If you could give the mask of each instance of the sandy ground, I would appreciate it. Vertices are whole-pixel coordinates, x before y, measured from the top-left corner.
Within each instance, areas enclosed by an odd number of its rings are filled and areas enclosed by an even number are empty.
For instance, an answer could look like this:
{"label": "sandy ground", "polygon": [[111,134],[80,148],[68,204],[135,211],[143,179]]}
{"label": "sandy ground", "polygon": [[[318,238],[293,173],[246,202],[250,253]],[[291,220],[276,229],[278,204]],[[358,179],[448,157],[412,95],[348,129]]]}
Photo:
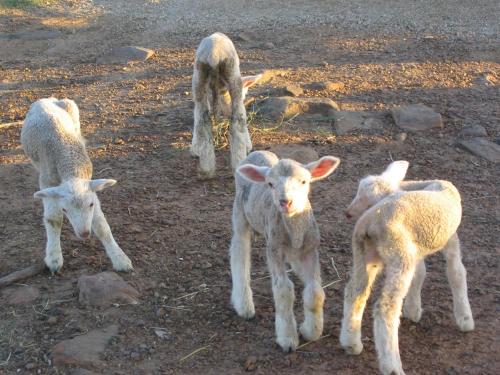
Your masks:
{"label": "sandy ground", "polygon": [[[406,6],[394,1],[258,1],[165,1],[68,1],[46,8],[0,10],[0,123],[22,121],[31,102],[50,95],[75,99],[80,108],[82,126],[94,164],[95,176],[116,178],[120,183],[101,195],[101,203],[118,242],[133,261],[136,271],[122,276],[141,291],[141,305],[101,309],[81,308],[76,289],[77,276],[112,269],[98,241],[79,242],[66,224],[63,233],[64,268],[61,275],[42,274],[24,282],[39,289],[41,297],[27,305],[10,305],[5,294],[0,295],[0,373],[66,374],[74,370],[70,367],[55,368],[49,364],[50,350],[56,343],[99,327],[119,324],[119,334],[103,353],[103,362],[90,369],[102,374],[213,373],[243,373],[249,356],[255,360],[255,373],[367,374],[377,372],[369,307],[362,327],[365,350],[359,357],[346,357],[338,343],[343,291],[351,264],[350,241],[352,226],[342,214],[355,193],[359,177],[381,170],[393,159],[410,160],[409,179],[451,179],[462,193],[464,213],[460,230],[476,331],[463,335],[453,323],[451,298],[440,254],[428,259],[428,275],[423,292],[424,315],[419,325],[403,320],[400,329],[401,354],[406,374],[495,374],[499,372],[498,277],[499,167],[456,146],[463,128],[482,124],[490,141],[499,142],[500,89],[499,8],[497,1],[419,1]],[[325,338],[286,356],[274,343],[273,303],[261,238],[255,241],[252,273],[257,315],[249,323],[238,318],[229,306],[230,280],[228,256],[231,208],[234,189],[224,141],[218,152],[218,178],[202,182],[196,178],[196,161],[189,156],[192,120],[190,81],[195,48],[203,36],[221,30],[233,38],[240,55],[242,72],[254,74],[266,69],[280,69],[284,73],[252,90],[251,95],[260,98],[276,95],[282,85],[324,81],[341,82],[344,88],[331,92],[305,92],[306,96],[328,96],[347,111],[365,111],[384,125],[379,132],[337,136],[297,119],[266,132],[257,116],[250,124],[255,149],[265,149],[277,144],[299,144],[314,148],[320,155],[333,154],[343,159],[338,172],[313,188],[312,200],[322,236],[321,259],[324,284],[340,280],[326,289]],[[37,187],[37,176],[19,146],[19,125],[0,130],[0,276],[26,266],[42,256],[45,238],[41,204],[31,198]],[[445,128],[410,135],[404,143],[392,141],[398,131],[388,112],[393,106],[423,102],[442,114]],[[95,59],[112,46],[137,45],[155,49],[156,55],[148,61],[126,65],[95,65]],[[161,327],[169,333],[164,340],[155,335],[153,327]],[[200,348],[205,348],[185,361],[179,359]],[[302,316],[300,298],[296,300],[297,318]],[[54,325],[46,324],[50,316],[58,317]],[[299,296],[301,283],[294,278]],[[341,279],[331,264],[333,258]]]}

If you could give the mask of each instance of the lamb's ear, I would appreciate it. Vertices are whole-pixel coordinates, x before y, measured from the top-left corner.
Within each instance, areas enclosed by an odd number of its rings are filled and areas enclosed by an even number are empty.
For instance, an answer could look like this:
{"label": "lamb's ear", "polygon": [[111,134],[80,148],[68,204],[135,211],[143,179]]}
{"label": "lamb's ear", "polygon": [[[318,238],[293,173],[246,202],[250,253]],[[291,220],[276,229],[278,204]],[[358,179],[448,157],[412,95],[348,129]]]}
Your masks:
{"label": "lamb's ear", "polygon": [[49,198],[58,199],[64,197],[65,194],[64,190],[59,186],[55,186],[57,187],[52,187],[43,189],[33,194],[35,199]]}
{"label": "lamb's ear", "polygon": [[407,172],[409,166],[409,162],[401,160],[402,161],[395,161],[390,164],[382,174],[381,176],[386,179],[392,182],[392,183],[396,183],[400,182],[404,179]]}
{"label": "lamb's ear", "polygon": [[108,187],[113,186],[117,181],[113,179],[94,179],[96,180],[92,180],[89,182],[89,186],[90,190],[95,191],[93,192],[101,191]]}
{"label": "lamb's ear", "polygon": [[311,182],[323,179],[329,175],[338,167],[340,163],[340,159],[332,156],[324,156],[318,160],[310,163],[305,166],[311,173]]}
{"label": "lamb's ear", "polygon": [[257,166],[250,164],[246,164],[241,166],[237,169],[237,173],[246,179],[251,182],[255,182],[260,183],[265,181],[266,176],[270,169],[269,167],[261,166]]}
{"label": "lamb's ear", "polygon": [[243,88],[249,88],[256,84],[262,77],[263,75],[261,74],[257,74],[259,75],[249,76],[245,76],[241,77]]}

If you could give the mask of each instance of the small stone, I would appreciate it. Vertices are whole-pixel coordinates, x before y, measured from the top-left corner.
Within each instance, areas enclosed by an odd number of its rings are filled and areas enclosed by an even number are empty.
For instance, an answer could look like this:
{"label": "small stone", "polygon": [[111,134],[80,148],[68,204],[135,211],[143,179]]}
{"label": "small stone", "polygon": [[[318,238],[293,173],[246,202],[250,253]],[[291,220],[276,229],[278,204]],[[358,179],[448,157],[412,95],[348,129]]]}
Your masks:
{"label": "small stone", "polygon": [[246,360],[244,364],[244,369],[249,372],[255,370],[257,366],[257,358],[254,356],[249,356]]}
{"label": "small stone", "polygon": [[397,126],[405,130],[414,132],[427,130],[433,128],[442,128],[443,126],[441,115],[430,108],[421,104],[417,104],[415,105],[410,105],[397,107],[392,110],[392,115]]}
{"label": "small stone", "polygon": [[203,268],[201,269],[208,269],[213,267],[212,263],[211,263],[207,261],[208,262],[204,262],[201,267]]}
{"label": "small stone", "polygon": [[273,121],[278,121],[285,120],[304,114],[312,115],[313,114],[320,115],[327,118],[333,118],[333,113],[339,110],[339,106],[331,100],[326,98],[294,98],[284,96],[286,97],[271,97],[259,102],[257,106],[260,115],[264,118]]}
{"label": "small stone", "polygon": [[111,339],[118,334],[118,325],[112,325],[105,328],[91,331],[84,335],[78,336],[74,338],[60,342],[52,348],[51,353],[52,361],[55,366],[66,365],[71,365],[94,366],[101,363],[100,356]]}
{"label": "small stone", "polygon": [[485,128],[483,126],[479,125],[469,125],[471,126],[466,126],[460,133],[461,136],[468,137],[485,137],[487,136],[487,132]]}
{"label": "small stone", "polygon": [[337,111],[334,116],[334,130],[337,135],[345,135],[357,130],[365,130],[363,131],[378,129],[382,129],[382,125],[377,119],[368,118],[369,114],[361,111],[357,112],[347,111]]}
{"label": "small stone", "polygon": [[294,160],[300,163],[305,164],[315,161],[319,159],[319,155],[313,148],[305,146],[300,145],[288,144],[283,145],[273,145],[269,150],[274,153],[281,159],[285,158]]}
{"label": "small stone", "polygon": [[123,139],[119,138],[118,138],[114,140],[114,143],[118,145],[122,145],[126,143],[125,142]]}
{"label": "small stone", "polygon": [[485,72],[486,73],[482,73],[474,80],[474,84],[480,86],[487,86],[487,87],[496,85],[497,81],[496,77],[493,74]]}
{"label": "small stone", "polygon": [[25,366],[25,369],[28,370],[32,370],[36,368],[37,366],[37,364],[32,362],[29,363],[28,362]]}
{"label": "small stone", "polygon": [[162,307],[160,307],[160,308],[156,310],[156,316],[159,317],[164,317],[166,314],[166,310]]}
{"label": "small stone", "polygon": [[303,89],[296,85],[292,84],[289,84],[285,86],[284,90],[287,95],[292,95],[290,96],[298,97],[302,95],[303,93]]}
{"label": "small stone", "polygon": [[275,47],[274,43],[272,42],[265,42],[263,46],[268,49],[274,49]]}
{"label": "small stone", "polygon": [[394,140],[400,142],[404,142],[407,138],[407,133],[403,132],[399,133],[398,133],[394,136]]}
{"label": "small stone", "polygon": [[58,317],[56,316],[50,316],[47,320],[47,324],[52,325],[54,325],[58,323]]}
{"label": "small stone", "polygon": [[39,298],[40,294],[39,289],[33,286],[21,286],[7,289],[3,292],[3,296],[9,305],[24,305],[31,304]]}
{"label": "small stone", "polygon": [[113,49],[103,55],[96,60],[96,64],[125,64],[131,62],[141,61],[145,61],[152,57],[156,53],[152,50],[141,47],[133,46],[122,47]]}
{"label": "small stone", "polygon": [[140,353],[133,351],[135,352],[131,352],[130,357],[132,360],[136,361],[140,360],[141,357]]}
{"label": "small stone", "polygon": [[460,145],[472,153],[490,161],[494,163],[500,163],[500,145],[499,145],[484,138],[477,137],[470,140],[463,140],[459,141]]}
{"label": "small stone", "polygon": [[333,82],[327,81],[325,82],[314,82],[304,85],[304,86],[307,90],[316,91],[340,91],[344,89],[345,85],[341,82]]}
{"label": "small stone", "polygon": [[243,32],[239,34],[238,33],[237,39],[238,39],[245,42],[250,42],[254,39],[247,33]]}
{"label": "small stone", "polygon": [[81,276],[78,280],[77,287],[79,291],[79,302],[84,305],[88,305],[102,307],[109,306],[116,303],[121,304],[137,304],[140,293],[134,288],[124,281],[120,276],[113,272],[104,272],[95,275],[87,276]]}

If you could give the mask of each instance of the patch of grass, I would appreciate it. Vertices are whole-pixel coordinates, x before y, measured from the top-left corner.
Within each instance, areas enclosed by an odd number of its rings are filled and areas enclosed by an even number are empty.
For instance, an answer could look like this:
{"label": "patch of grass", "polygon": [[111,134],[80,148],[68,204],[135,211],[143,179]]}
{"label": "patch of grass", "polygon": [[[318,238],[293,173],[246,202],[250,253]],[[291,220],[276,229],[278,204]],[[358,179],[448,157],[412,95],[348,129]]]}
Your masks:
{"label": "patch of grass", "polygon": [[58,0],[0,0],[0,9],[3,8],[16,8],[37,7],[41,7],[50,5],[56,2]]}

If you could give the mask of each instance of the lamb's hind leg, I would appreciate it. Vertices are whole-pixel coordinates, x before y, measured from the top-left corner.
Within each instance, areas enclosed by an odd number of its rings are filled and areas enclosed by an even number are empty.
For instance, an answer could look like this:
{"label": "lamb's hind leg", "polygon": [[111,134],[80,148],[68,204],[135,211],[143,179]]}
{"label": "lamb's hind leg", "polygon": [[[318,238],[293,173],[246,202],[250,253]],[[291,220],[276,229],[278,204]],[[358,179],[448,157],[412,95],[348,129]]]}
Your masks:
{"label": "lamb's hind leg", "polygon": [[468,298],[466,276],[466,271],[461,259],[460,243],[457,234],[454,234],[448,242],[443,250],[446,260],[446,270],[447,276],[451,289],[453,297],[453,309],[456,322],[462,332],[470,331],[474,329],[474,322]]}
{"label": "lamb's hind leg", "polygon": [[361,330],[362,318],[366,303],[371,291],[372,286],[382,266],[382,264],[375,250],[369,250],[366,255],[362,250],[363,243],[353,244],[353,264],[350,279],[345,289],[344,296],[344,308],[340,339],[340,344],[348,354],[355,355],[360,354],[363,349],[363,345],[361,341]]}
{"label": "lamb's hind leg", "polygon": [[403,316],[413,321],[414,322],[418,322],[420,319],[422,314],[421,299],[421,291],[423,283],[425,279],[426,273],[426,269],[424,260],[422,259],[417,265],[415,272],[409,291],[404,300],[403,309]]}
{"label": "lamb's hind leg", "polygon": [[323,331],[323,307],[325,298],[325,294],[321,285],[320,269],[318,252],[315,250],[299,259],[292,262],[293,269],[299,276],[304,284],[303,296],[304,320],[300,327],[300,332],[305,339],[309,341],[313,341],[319,339]]}
{"label": "lamb's hind leg", "polygon": [[230,254],[232,286],[231,302],[238,315],[246,319],[252,318],[255,314],[255,310],[250,282],[250,272],[251,234],[251,228],[238,207],[233,207],[233,236],[231,241]]}
{"label": "lamb's hind leg", "polygon": [[415,269],[415,265],[412,260],[405,257],[392,257],[389,263],[385,265],[386,273],[386,277],[380,298],[377,302],[374,313],[374,335],[376,348],[381,372],[385,375],[404,375],[399,350],[398,332],[403,299],[407,293],[413,278]]}
{"label": "lamb's hind leg", "polygon": [[252,147],[251,139],[248,130],[246,120],[246,112],[242,97],[242,87],[241,76],[233,74],[232,75],[228,83],[228,87],[231,98],[231,105],[232,111],[230,135],[231,163],[233,169],[236,169],[240,163],[247,155],[251,151]]}
{"label": "lamb's hind leg", "polygon": [[46,231],[47,239],[46,248],[45,263],[52,273],[58,272],[63,267],[63,259],[60,241],[61,230],[63,221],[63,215],[59,206],[55,200],[51,198],[43,198],[44,212],[44,224]]}
{"label": "lamb's hind leg", "polygon": [[133,269],[132,263],[126,254],[122,250],[115,241],[110,228],[102,211],[100,206],[100,202],[97,200],[94,208],[94,214],[92,224],[92,230],[99,239],[105,248],[106,252],[112,263],[115,270],[120,271],[129,271]]}
{"label": "lamb's hind leg", "polygon": [[216,165],[215,160],[215,155],[208,102],[208,72],[206,68],[198,64],[194,71],[193,76],[192,87],[194,103],[194,124],[191,148],[191,154],[199,158],[199,171],[201,176],[205,178],[211,178],[215,176]]}

